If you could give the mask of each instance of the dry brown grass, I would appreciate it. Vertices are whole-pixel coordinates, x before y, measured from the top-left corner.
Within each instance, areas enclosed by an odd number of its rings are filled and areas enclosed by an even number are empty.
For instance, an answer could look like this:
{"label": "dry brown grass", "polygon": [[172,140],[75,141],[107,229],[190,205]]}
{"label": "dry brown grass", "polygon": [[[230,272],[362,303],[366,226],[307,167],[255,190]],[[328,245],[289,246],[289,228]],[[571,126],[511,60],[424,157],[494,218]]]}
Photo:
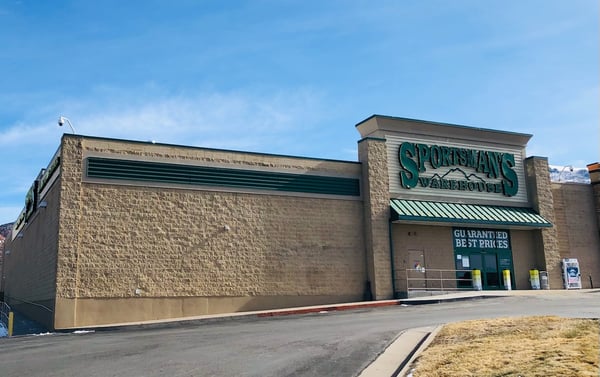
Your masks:
{"label": "dry brown grass", "polygon": [[444,326],[430,346],[419,357],[412,372],[413,377],[502,376],[578,376],[599,376],[600,328],[598,319],[569,319],[553,316],[465,321]]}

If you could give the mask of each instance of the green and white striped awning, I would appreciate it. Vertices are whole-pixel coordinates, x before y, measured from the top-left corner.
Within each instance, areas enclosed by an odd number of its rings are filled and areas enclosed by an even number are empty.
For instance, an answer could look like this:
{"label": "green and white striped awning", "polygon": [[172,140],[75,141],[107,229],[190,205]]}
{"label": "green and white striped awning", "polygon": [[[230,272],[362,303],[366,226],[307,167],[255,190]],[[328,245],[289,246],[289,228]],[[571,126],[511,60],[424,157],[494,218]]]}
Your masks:
{"label": "green and white striped awning", "polygon": [[431,223],[432,222],[456,224],[474,224],[539,228],[550,227],[553,225],[530,208],[483,205],[451,203],[411,200],[395,199],[391,199],[392,221],[425,222]]}

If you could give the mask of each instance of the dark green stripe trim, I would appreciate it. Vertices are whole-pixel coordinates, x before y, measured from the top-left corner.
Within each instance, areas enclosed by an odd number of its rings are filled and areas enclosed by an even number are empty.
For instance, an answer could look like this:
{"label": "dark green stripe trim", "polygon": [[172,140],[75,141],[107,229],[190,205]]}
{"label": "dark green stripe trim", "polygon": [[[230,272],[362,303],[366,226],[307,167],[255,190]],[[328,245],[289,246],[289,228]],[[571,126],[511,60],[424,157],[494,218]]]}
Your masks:
{"label": "dark green stripe trim", "polygon": [[365,137],[358,141],[359,144],[364,141],[370,140],[375,141],[385,142],[388,140],[384,138],[372,137]]}
{"label": "dark green stripe trim", "polygon": [[402,220],[402,221],[433,222],[457,224],[476,224],[487,225],[510,226],[517,226],[540,227],[549,227],[552,226],[545,223],[534,223],[526,222],[528,223],[505,221],[479,220],[480,219],[460,219],[438,218],[430,218],[426,220],[421,216],[401,216],[400,218],[394,219],[392,221]]}
{"label": "dark green stripe trim", "polygon": [[118,180],[123,180],[204,186],[211,186],[305,193],[350,196],[360,196],[360,184],[359,179],[311,175],[222,168],[176,164],[88,157],[86,175],[91,178]]}

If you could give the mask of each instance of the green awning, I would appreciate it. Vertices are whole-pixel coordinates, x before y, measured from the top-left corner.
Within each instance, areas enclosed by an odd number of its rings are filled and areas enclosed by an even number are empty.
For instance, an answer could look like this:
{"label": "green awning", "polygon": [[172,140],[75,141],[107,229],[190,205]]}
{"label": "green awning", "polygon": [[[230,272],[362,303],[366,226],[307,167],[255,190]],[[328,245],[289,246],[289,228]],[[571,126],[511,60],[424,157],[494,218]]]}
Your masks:
{"label": "green awning", "polygon": [[537,228],[550,227],[553,225],[530,208],[483,205],[450,203],[412,200],[395,199],[391,199],[390,203],[392,210],[392,221],[431,222],[458,224],[478,224],[504,226],[530,227]]}

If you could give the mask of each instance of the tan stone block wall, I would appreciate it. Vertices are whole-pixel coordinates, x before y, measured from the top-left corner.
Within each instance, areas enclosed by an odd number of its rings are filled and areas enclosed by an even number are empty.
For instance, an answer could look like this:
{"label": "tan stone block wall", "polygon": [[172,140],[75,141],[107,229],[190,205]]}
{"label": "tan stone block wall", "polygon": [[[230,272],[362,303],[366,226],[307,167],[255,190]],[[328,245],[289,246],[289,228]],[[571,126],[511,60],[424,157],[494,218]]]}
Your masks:
{"label": "tan stone block wall", "polygon": [[6,241],[6,249],[11,253],[5,257],[5,279],[4,283],[5,297],[10,305],[15,309],[52,329],[54,307],[57,249],[59,192],[60,185],[57,180],[42,199],[48,203],[47,207],[38,209],[20,231],[24,237],[10,240],[10,236]]}
{"label": "tan stone block wall", "polygon": [[600,240],[596,215],[594,192],[592,185],[571,183],[553,183],[552,187],[554,202],[556,226],[558,231],[558,238],[561,258],[577,258],[579,262],[583,288],[591,288],[590,276],[595,287],[600,287]]}
{"label": "tan stone block wall", "polygon": [[[289,158],[187,148],[182,148],[89,139],[66,138],[63,147],[63,210],[61,219],[67,226],[62,228],[57,299],[61,304],[65,320],[57,323],[57,327],[75,327],[93,323],[98,302],[108,305],[134,305],[106,310],[131,313],[130,321],[146,319],[137,305],[141,302],[164,302],[168,306],[155,312],[168,317],[175,314],[200,315],[216,308],[225,311],[241,310],[247,306],[238,303],[247,300],[282,307],[291,301],[284,297],[311,297],[294,300],[301,303],[321,302],[323,296],[338,302],[362,297],[366,278],[364,240],[362,231],[363,205],[361,200],[307,196],[206,191],[199,189],[163,188],[82,182],[82,155],[89,153],[138,153],[146,158],[179,160],[214,161],[287,169],[317,170],[324,173],[360,174],[360,164]],[[213,301],[212,307],[193,304],[185,311],[181,311],[181,301],[174,298],[205,298]],[[225,304],[215,305],[215,297],[221,297]],[[241,299],[233,303],[228,297]]]}
{"label": "tan stone block wall", "polygon": [[365,220],[364,227],[367,257],[367,268],[374,299],[392,299],[394,294],[392,287],[390,252],[389,239],[389,223],[390,213],[389,180],[387,166],[387,152],[385,140],[375,139],[363,139],[359,144],[359,159],[363,165],[362,177],[364,205],[364,216]]}
{"label": "tan stone block wall", "polygon": [[298,295],[347,294],[362,291],[365,277],[363,242],[356,219],[360,219],[361,202],[292,197],[206,192],[84,184],[82,200],[85,204],[80,221],[79,272],[78,297],[130,297],[138,287],[149,297],[180,296]]}
{"label": "tan stone block wall", "polygon": [[79,236],[81,232],[80,225],[81,210],[83,203],[81,199],[82,181],[82,154],[83,150],[81,137],[64,134],[61,143],[60,170],[61,174],[60,183],[60,198],[59,219],[60,227],[58,233],[58,256],[56,270],[56,296],[63,298],[77,298],[78,262]]}
{"label": "tan stone block wall", "polygon": [[545,263],[544,269],[548,272],[549,282],[551,287],[557,287],[561,286],[562,282],[560,267],[560,254],[558,240],[558,233],[555,219],[554,204],[547,158],[531,157],[525,160],[525,164],[528,192],[533,209],[555,226],[542,229],[538,247],[543,250]]}

